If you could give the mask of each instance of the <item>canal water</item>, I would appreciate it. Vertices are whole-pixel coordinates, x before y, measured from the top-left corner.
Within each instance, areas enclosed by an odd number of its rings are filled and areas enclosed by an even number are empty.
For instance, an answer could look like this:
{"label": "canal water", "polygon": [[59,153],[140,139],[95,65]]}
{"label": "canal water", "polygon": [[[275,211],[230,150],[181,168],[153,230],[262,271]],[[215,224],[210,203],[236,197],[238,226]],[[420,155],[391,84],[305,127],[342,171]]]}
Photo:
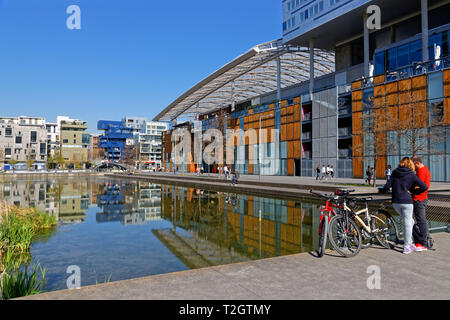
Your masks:
{"label": "canal water", "polygon": [[232,263],[309,251],[317,244],[318,204],[291,201],[154,184],[148,182],[112,179],[99,177],[4,181],[0,183],[0,201],[7,201],[21,207],[32,206],[57,217],[58,227],[48,234],[42,236],[33,243],[30,253],[32,262],[39,262],[46,270],[46,290],[51,291],[67,288],[67,280],[72,274],[67,273],[69,266],[79,266],[81,273],[81,285],[85,286],[108,281],[114,281],[191,269]]}
{"label": "canal water", "polygon": [[33,206],[57,218],[58,226],[51,232],[38,238],[33,244],[30,253],[32,262],[38,262],[46,269],[47,291],[67,289],[67,281],[71,274],[67,273],[69,266],[80,267],[82,286],[166,273],[311,251],[316,249],[318,244],[318,227],[321,202],[302,202],[196,189],[154,184],[148,182],[117,179],[93,176],[76,178],[30,180],[3,180],[0,184],[0,201],[6,201],[21,207]]}

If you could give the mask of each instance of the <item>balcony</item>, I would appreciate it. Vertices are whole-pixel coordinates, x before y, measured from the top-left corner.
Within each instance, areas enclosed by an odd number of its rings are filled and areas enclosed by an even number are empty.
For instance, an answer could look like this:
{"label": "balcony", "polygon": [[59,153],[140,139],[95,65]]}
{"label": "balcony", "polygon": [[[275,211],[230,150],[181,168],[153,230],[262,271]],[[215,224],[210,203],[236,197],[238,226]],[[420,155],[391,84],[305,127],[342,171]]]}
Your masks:
{"label": "balcony", "polygon": [[352,108],[351,106],[347,106],[345,107],[339,108],[338,114],[340,118],[341,117],[351,116],[352,112]]}
{"label": "balcony", "polygon": [[350,149],[339,149],[338,153],[339,159],[345,159],[352,158],[352,150]]}
{"label": "balcony", "polygon": [[338,131],[339,138],[344,138],[351,137],[352,135],[352,128],[350,127],[346,127],[344,128],[339,128]]}
{"label": "balcony", "polygon": [[312,138],[312,132],[310,131],[308,132],[302,132],[301,138],[303,139],[301,140],[311,140]]}
{"label": "balcony", "polygon": [[307,113],[303,114],[303,118],[301,119],[305,122],[306,121],[311,121],[312,119],[312,112]]}

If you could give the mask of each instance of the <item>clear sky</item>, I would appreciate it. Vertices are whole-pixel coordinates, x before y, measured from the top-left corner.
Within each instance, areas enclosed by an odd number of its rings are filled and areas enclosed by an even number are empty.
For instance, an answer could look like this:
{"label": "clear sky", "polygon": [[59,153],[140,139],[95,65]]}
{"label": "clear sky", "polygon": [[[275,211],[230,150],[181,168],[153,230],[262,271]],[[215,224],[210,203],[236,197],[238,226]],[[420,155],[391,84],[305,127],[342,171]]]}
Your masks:
{"label": "clear sky", "polygon": [[[97,120],[120,120],[125,116],[137,116],[151,119],[175,99],[211,73],[257,44],[280,38],[282,22],[281,0],[192,0],[188,1],[171,0],[0,0],[0,116],[41,116],[54,123],[57,115],[64,115],[88,121],[90,132],[95,133]],[[69,30],[66,25],[68,5],[78,5],[81,10],[81,30]]]}

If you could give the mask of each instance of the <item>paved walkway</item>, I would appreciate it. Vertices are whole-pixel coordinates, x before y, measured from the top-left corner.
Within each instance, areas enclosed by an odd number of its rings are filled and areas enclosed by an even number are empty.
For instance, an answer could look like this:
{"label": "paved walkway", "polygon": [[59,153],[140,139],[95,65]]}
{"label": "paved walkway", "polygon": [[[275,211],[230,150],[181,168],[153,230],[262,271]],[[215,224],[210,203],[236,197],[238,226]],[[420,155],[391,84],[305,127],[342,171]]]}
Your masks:
{"label": "paved walkway", "polygon": [[[316,299],[399,299],[403,300],[420,299],[450,299],[450,233],[434,234],[437,245],[437,251],[412,253],[406,256],[397,251],[384,249],[378,247],[362,250],[358,256],[353,258],[336,257],[332,251],[320,259],[311,254],[307,253],[261,260],[180,272],[117,282],[82,288],[78,290],[68,290],[48,293],[25,298],[41,300],[50,299],[54,300],[61,299],[129,299],[182,300],[186,299],[201,300],[239,300],[262,299],[285,300]],[[381,289],[370,290],[367,286],[367,280],[372,274],[367,273],[369,266],[379,266]]]}

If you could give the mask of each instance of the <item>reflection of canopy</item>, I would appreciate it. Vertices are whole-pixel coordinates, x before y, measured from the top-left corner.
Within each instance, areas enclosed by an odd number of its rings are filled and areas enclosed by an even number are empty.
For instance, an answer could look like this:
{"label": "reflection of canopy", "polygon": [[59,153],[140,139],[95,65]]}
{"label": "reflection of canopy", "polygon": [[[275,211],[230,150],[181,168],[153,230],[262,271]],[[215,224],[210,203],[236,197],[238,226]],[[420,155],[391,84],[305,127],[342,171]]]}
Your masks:
{"label": "reflection of canopy", "polygon": [[[309,79],[310,67],[310,59],[309,48],[294,47],[282,44],[282,40],[276,40],[256,46],[204,79],[177,99],[153,119],[155,121],[172,120],[182,116],[188,117],[200,113],[206,113],[232,104],[233,101],[237,103],[277,90],[277,61],[279,56],[281,71],[280,84],[281,88],[292,86]],[[315,49],[315,78],[334,71],[334,53],[326,51]]]}

